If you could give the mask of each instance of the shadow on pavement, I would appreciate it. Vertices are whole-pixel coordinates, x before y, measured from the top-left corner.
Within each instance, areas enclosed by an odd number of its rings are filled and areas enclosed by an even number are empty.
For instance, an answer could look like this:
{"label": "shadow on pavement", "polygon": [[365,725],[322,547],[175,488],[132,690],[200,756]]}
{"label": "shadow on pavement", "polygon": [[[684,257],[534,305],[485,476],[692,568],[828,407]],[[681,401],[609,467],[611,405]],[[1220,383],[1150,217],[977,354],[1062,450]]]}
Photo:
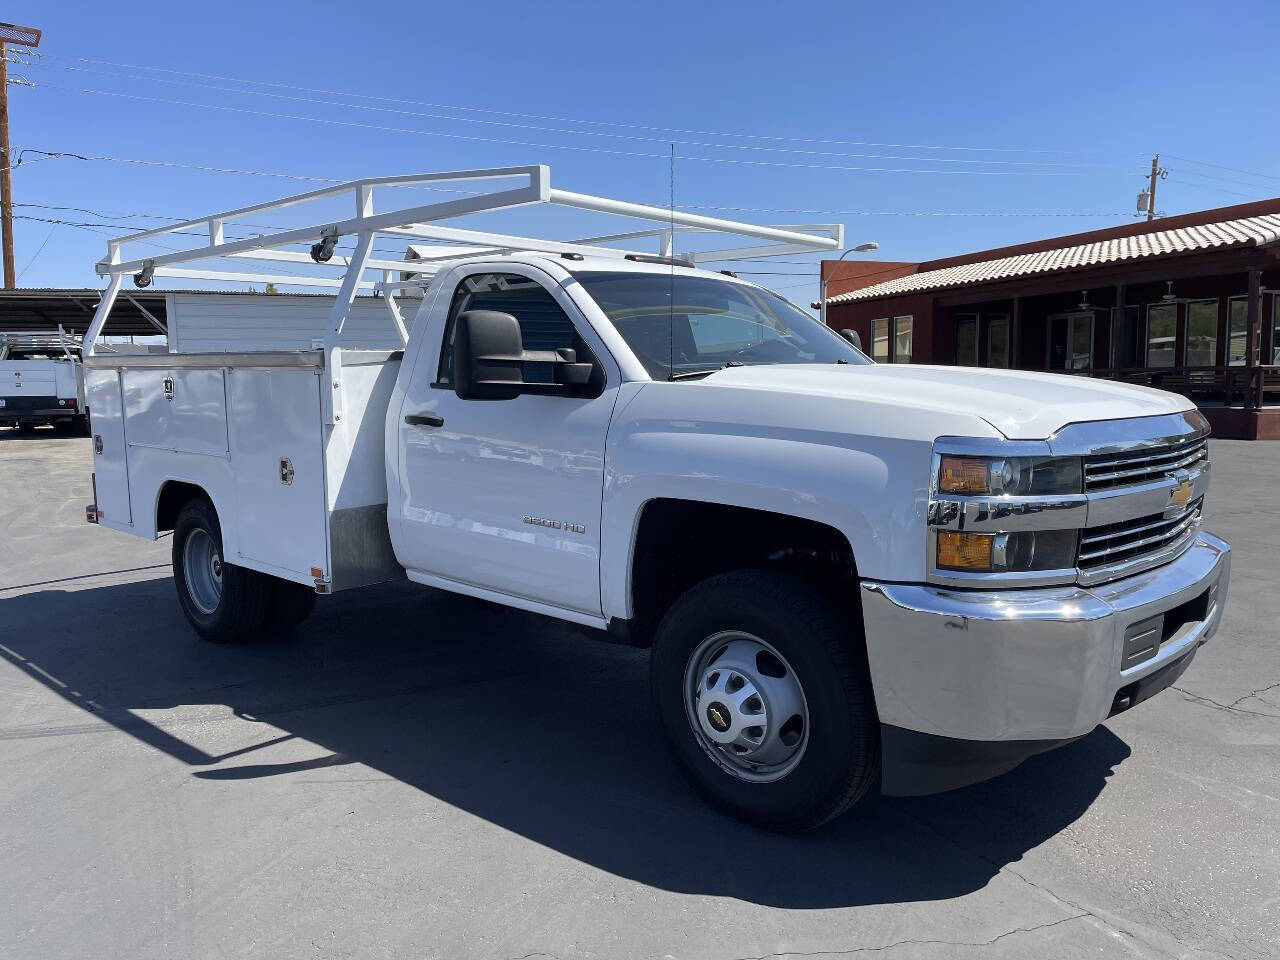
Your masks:
{"label": "shadow on pavement", "polygon": [[[660,888],[790,908],[813,908],[952,898],[983,887],[999,869],[1068,826],[1086,810],[1130,750],[1105,727],[1065,748],[1035,758],[997,780],[938,797],[903,799],[869,796],[847,816],[799,838],[771,835],[718,815],[698,801],[667,758],[648,704],[646,653],[582,639],[558,623],[401,583],[322,599],[313,618],[295,632],[252,645],[221,647],[201,642],[183,621],[169,578],[75,591],[46,591],[0,600],[0,656],[87,712],[82,724],[0,730],[0,739],[89,734],[108,723],[190,766],[198,779],[244,780],[357,762],[598,869]],[[259,746],[213,756],[198,743],[208,717],[224,707],[243,719],[269,722],[275,735]],[[270,745],[295,737],[317,744],[332,754],[319,760],[273,764],[261,759]],[[142,719],[134,711],[179,707],[206,720]]]}

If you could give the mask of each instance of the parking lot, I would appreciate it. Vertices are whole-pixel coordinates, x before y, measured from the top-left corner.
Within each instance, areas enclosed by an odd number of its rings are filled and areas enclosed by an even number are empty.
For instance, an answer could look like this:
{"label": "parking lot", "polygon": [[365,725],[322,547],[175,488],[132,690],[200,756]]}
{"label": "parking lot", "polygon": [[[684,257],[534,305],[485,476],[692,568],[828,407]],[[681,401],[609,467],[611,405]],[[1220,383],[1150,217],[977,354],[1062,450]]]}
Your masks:
{"label": "parking lot", "polygon": [[11,957],[434,957],[553,958],[1029,957],[1263,957],[1280,955],[1280,598],[1277,570],[1280,520],[1271,510],[1280,444],[1215,441],[1207,524],[1235,547],[1227,622],[1174,689],[996,780],[947,795],[905,800],[872,796],[836,823],[798,838],[767,834],[712,813],[693,796],[665,755],[649,706],[645,652],[588,641],[564,625],[399,583],[324,599],[299,631],[254,645],[221,647],[199,642],[182,617],[169,576],[167,539],[151,544],[84,524],[84,505],[91,500],[89,442],[40,431],[28,439],[0,430],[0,956]]}

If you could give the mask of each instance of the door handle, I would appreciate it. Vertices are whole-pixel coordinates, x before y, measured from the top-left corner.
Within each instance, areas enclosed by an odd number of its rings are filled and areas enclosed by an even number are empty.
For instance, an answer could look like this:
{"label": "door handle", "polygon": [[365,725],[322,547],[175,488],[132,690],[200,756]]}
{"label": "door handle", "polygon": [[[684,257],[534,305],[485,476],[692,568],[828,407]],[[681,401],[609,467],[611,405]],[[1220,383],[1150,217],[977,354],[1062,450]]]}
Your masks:
{"label": "door handle", "polygon": [[429,427],[442,427],[444,424],[444,418],[438,414],[430,412],[425,413],[413,414],[406,414],[403,421],[409,425]]}

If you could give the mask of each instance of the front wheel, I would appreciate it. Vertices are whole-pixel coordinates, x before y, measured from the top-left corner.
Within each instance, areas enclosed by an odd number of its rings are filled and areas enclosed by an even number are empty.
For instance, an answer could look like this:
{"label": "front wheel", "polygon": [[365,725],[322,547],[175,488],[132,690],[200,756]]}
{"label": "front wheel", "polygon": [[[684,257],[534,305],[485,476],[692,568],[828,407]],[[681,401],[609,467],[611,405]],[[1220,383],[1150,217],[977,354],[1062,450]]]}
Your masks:
{"label": "front wheel", "polygon": [[269,596],[267,578],[257,572],[224,562],[220,526],[216,512],[208,499],[192,499],[182,507],[174,526],[172,550],[172,564],[175,583],[183,612],[193,627],[204,639],[216,642],[231,642],[246,639],[262,632],[267,613]]}
{"label": "front wheel", "polygon": [[820,590],[789,574],[749,569],[714,577],[689,590],[668,612],[655,636],[651,665],[652,692],[664,732],[683,772],[712,804],[737,817],[776,830],[792,832],[813,828],[839,815],[866,792],[879,770],[879,730],[863,654],[840,612]]}

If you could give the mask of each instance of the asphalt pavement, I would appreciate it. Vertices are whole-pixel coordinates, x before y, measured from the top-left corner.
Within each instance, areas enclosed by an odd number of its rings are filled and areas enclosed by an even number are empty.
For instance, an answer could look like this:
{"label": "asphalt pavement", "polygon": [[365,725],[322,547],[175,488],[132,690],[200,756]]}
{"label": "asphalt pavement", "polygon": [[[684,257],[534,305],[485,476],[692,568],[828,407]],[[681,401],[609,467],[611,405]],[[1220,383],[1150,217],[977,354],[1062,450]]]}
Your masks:
{"label": "asphalt pavement", "polygon": [[0,957],[11,958],[418,957],[543,958],[701,958],[1226,957],[1280,957],[1280,516],[1270,509],[1280,471],[1280,443],[1216,442],[1206,524],[1235,547],[1226,623],[1176,686],[1084,737],[988,783],[926,799],[867,798],[844,818],[803,837],[773,836],[713,813],[693,796],[665,754],[648,701],[646,652],[591,641],[566,625],[401,583],[325,598],[299,630],[252,645],[216,646],[199,641],[181,616],[170,575],[168,539],[153,544],[84,523],[91,459],[88,440],[0,431]]}

